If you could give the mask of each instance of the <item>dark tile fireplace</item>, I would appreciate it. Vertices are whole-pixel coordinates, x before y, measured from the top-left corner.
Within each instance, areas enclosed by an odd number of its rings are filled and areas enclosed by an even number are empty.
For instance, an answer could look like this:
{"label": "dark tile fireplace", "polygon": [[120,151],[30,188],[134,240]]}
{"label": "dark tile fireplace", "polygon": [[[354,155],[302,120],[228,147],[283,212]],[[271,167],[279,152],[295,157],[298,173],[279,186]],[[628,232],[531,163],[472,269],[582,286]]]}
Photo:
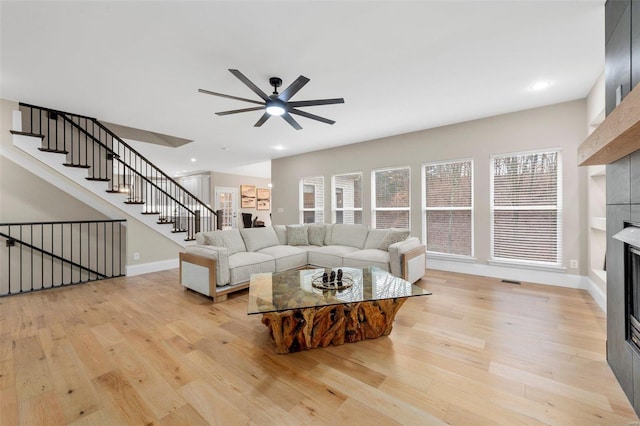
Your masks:
{"label": "dark tile fireplace", "polygon": [[607,264],[607,361],[636,412],[640,412],[640,151],[635,152],[607,165]]}
{"label": "dark tile fireplace", "polygon": [[625,222],[624,227],[621,231],[614,235],[613,238],[624,243],[624,278],[625,320],[625,336],[627,341],[636,352],[640,353],[640,224]]}

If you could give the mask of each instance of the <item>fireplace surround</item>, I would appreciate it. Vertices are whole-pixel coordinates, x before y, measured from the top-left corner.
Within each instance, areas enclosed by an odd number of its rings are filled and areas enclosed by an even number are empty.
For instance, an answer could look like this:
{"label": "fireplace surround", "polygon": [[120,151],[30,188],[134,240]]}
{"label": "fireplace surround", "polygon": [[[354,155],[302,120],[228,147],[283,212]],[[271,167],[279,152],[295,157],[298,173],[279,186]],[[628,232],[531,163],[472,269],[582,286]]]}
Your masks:
{"label": "fireplace surround", "polygon": [[[636,412],[640,412],[640,348],[633,340],[640,341],[640,334],[632,338],[631,313],[640,324],[640,304],[631,301],[640,296],[640,288],[637,282],[640,278],[640,239],[636,238],[640,235],[640,150],[611,163],[606,166],[607,216],[607,251],[606,258],[607,280],[607,361]],[[636,288],[635,296],[632,296],[634,284]]]}
{"label": "fireplace surround", "polygon": [[625,330],[626,340],[637,353],[640,353],[640,224],[625,222],[622,230],[612,237],[624,243],[624,296],[625,302]]}

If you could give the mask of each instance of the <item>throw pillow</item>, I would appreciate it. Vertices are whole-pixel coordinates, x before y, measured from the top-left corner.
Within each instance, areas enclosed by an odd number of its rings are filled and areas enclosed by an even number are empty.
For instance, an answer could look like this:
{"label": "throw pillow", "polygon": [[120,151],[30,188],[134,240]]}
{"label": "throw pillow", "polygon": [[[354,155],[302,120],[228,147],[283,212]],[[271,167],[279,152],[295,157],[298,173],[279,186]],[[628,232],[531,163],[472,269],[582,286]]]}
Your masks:
{"label": "throw pillow", "polygon": [[216,232],[212,233],[208,239],[210,242],[211,240],[210,245],[212,245],[218,247],[226,247],[223,239],[221,235],[221,233],[216,231]]}
{"label": "throw pillow", "polygon": [[287,225],[287,238],[288,244],[292,246],[309,245],[308,235],[307,230],[307,226],[303,225]]}
{"label": "throw pillow", "polygon": [[209,231],[207,232],[198,232],[196,235],[196,244],[201,245],[213,245],[213,242],[212,237],[213,231]]}
{"label": "throw pillow", "polygon": [[326,230],[325,225],[308,225],[308,234],[309,244],[312,245],[320,246],[324,245],[325,234]]}
{"label": "throw pillow", "polygon": [[400,229],[395,229],[391,228],[383,240],[377,248],[381,250],[388,251],[390,245],[399,242],[406,240],[410,234],[410,230]]}

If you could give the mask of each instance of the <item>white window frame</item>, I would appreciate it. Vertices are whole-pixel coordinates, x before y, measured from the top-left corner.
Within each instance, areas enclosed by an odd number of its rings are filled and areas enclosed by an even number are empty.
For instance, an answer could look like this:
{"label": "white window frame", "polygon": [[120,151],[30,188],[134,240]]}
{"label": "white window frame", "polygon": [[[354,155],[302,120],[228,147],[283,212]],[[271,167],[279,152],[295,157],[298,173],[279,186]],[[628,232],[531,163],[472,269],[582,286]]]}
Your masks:
{"label": "white window frame", "polygon": [[[377,229],[376,216],[377,211],[407,211],[409,215],[409,222],[408,220],[409,230],[411,229],[411,206],[412,202],[411,185],[411,168],[408,164],[404,166],[388,167],[385,168],[375,169],[371,171],[371,229]],[[409,173],[408,191],[409,205],[406,207],[382,208],[378,208],[376,204],[376,173],[380,172],[396,170],[400,170],[403,169],[408,169]]]}
{"label": "white window frame", "polygon": [[[431,251],[427,251],[428,257],[441,257],[472,261],[475,260],[474,253],[475,242],[474,211],[475,195],[474,191],[475,185],[475,168],[473,158],[466,158],[462,159],[447,160],[423,163],[421,170],[421,178],[422,186],[421,190],[422,198],[422,236],[424,245],[427,246],[428,239],[427,230],[427,211],[471,211],[471,240],[470,242],[471,246],[470,255],[463,255]],[[445,164],[463,163],[464,162],[471,162],[471,203],[470,207],[427,207],[426,182],[426,169],[431,166]]]}
{"label": "white window frame", "polygon": [[[567,269],[563,266],[563,248],[562,244],[563,226],[563,194],[562,190],[563,184],[562,149],[558,147],[544,149],[497,154],[490,155],[490,257],[488,263],[494,265],[520,266],[534,269],[549,270],[558,270],[563,271]],[[543,153],[557,153],[557,203],[555,206],[551,205],[535,206],[517,206],[513,208],[494,205],[494,191],[495,159],[497,158],[521,155],[541,154]],[[494,211],[522,210],[555,210],[557,215],[557,227],[556,244],[557,250],[555,262],[548,262],[536,260],[525,260],[496,257],[494,253],[495,242]]]}
{"label": "white window frame", "polygon": [[[324,223],[324,216],[325,218],[324,209],[324,184],[325,186],[324,176],[309,176],[299,179],[299,223],[304,225],[304,213],[311,211],[316,213],[316,218],[318,212],[322,212],[323,222],[313,222],[316,223]],[[317,203],[318,199],[317,196],[314,200],[314,208],[304,208],[304,183],[306,179],[322,179],[322,184],[317,186],[322,186],[323,190],[323,194],[321,198],[322,202],[322,206],[318,207]]]}
{"label": "white window frame", "polygon": [[[362,206],[360,207],[344,208],[346,207],[339,208],[337,207],[336,190],[336,177],[341,176],[347,176],[360,175],[361,192],[362,196],[362,185],[363,174],[360,170],[359,172],[354,172],[340,173],[332,176],[331,181],[331,205],[332,207],[331,222],[336,224],[337,214],[338,211],[342,211],[344,216],[344,212],[354,212],[354,217],[356,212],[363,212]],[[363,197],[361,196],[361,202]]]}

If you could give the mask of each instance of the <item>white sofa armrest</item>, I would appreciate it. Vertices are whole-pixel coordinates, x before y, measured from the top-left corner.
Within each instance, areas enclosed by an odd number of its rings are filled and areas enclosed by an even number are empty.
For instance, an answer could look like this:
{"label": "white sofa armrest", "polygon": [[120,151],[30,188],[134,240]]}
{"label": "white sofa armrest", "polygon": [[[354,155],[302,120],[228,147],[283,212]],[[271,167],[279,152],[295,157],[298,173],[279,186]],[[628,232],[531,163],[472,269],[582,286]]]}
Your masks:
{"label": "white sofa armrest", "polygon": [[211,259],[216,260],[216,268],[215,273],[216,277],[215,286],[223,286],[229,284],[230,278],[228,257],[229,255],[229,249],[223,247],[219,247],[207,245],[192,245],[186,247],[186,252],[192,254]]}
{"label": "white sofa armrest", "polygon": [[391,273],[413,283],[418,280],[424,275],[426,267],[426,248],[421,243],[419,239],[415,237],[410,237],[404,241],[393,244],[389,246],[390,264]]}

